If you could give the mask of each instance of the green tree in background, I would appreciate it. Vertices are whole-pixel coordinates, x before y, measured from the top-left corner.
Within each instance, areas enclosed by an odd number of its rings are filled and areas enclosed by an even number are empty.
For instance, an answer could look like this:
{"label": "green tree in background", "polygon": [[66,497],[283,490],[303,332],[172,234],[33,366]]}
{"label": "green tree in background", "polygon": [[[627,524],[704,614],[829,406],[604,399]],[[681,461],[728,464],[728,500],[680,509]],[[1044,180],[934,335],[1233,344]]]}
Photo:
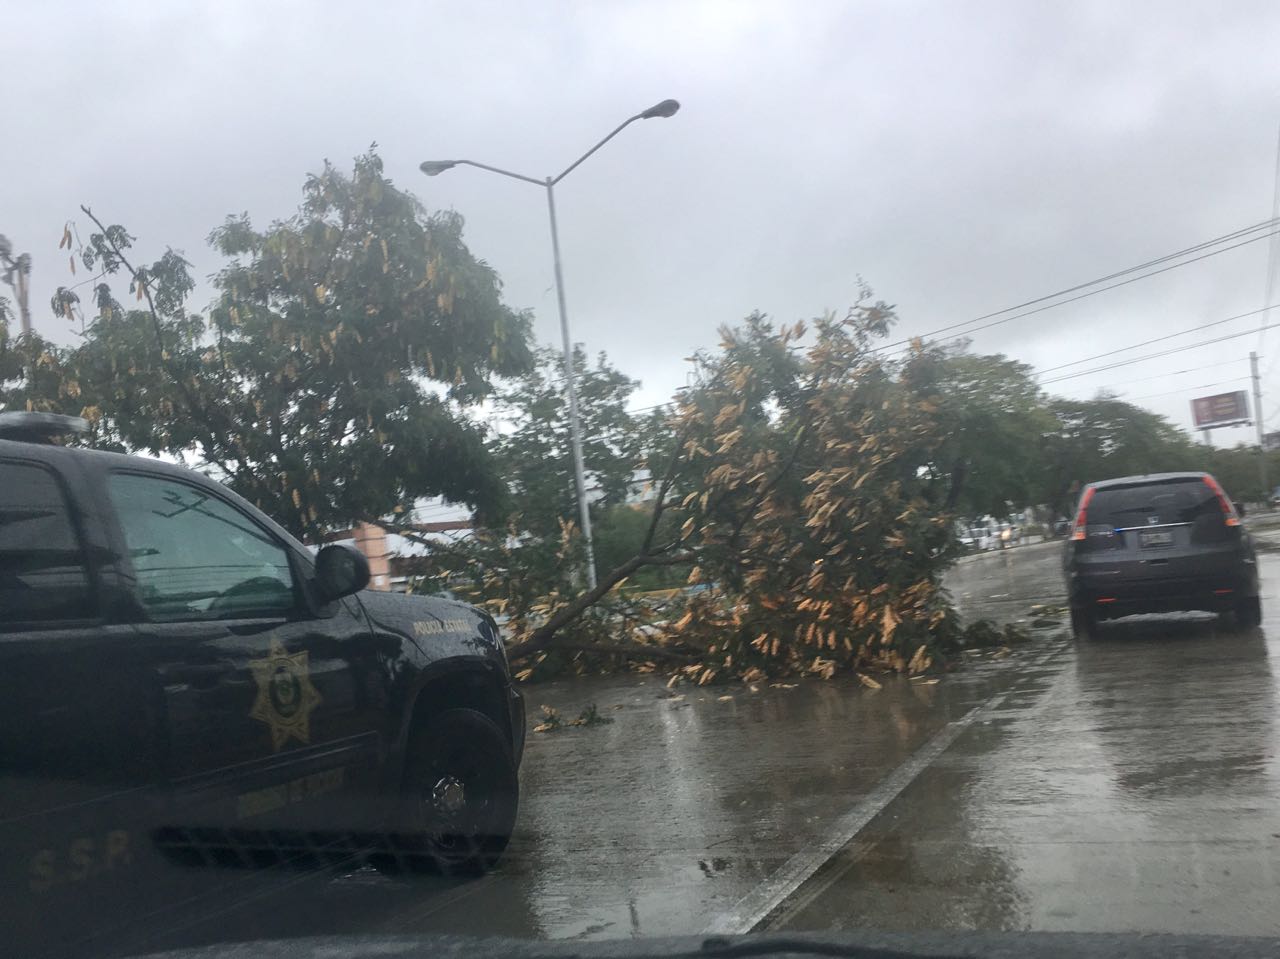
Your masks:
{"label": "green tree in background", "polygon": [[978,355],[967,353],[965,344],[925,351],[917,361],[917,388],[930,395],[946,438],[937,455],[936,469],[954,478],[955,496],[951,506],[962,518],[984,515],[1004,516],[1011,507],[1020,508],[1033,504],[1043,484],[1044,465],[1042,455],[1045,437],[1058,426],[1033,378],[1034,368],[1001,355]]}
{"label": "green tree in background", "polygon": [[[52,300],[56,314],[85,321],[82,342],[66,350],[34,342],[8,373],[3,403],[82,414],[93,422],[98,444],[195,458],[296,534],[305,535],[408,509],[421,496],[441,496],[471,505],[483,516],[498,516],[505,507],[505,487],[468,408],[491,393],[493,377],[522,374],[530,366],[529,319],[502,304],[498,276],[464,246],[460,216],[431,212],[385,177],[380,159],[372,151],[358,158],[350,175],[329,166],[306,180],[300,212],[259,231],[245,215],[231,217],[211,235],[211,243],[228,261],[213,280],[218,299],[206,315],[187,310],[193,285],[186,260],[170,249],[151,265],[133,262],[133,236],[83,210],[95,229],[75,252],[94,283],[92,301],[83,308],[75,288],[61,288]],[[128,282],[129,308],[117,301],[110,282],[117,276]],[[68,228],[62,242],[72,247],[74,233]]]}
{"label": "green tree in background", "polygon": [[[431,591],[445,584],[468,599],[491,603],[497,612],[520,621],[540,619],[550,607],[580,593],[585,555],[579,523],[562,358],[557,350],[538,350],[534,368],[502,385],[493,406],[500,425],[489,440],[489,449],[508,486],[511,506],[500,525],[480,521],[472,536],[451,545],[421,538],[400,523],[387,526],[430,547],[421,588]],[[597,570],[610,570],[637,554],[652,517],[652,503],[647,502],[648,464],[655,450],[669,450],[669,431],[662,408],[632,414],[628,409],[639,384],[616,369],[602,353],[591,364],[580,349],[573,354],[580,401],[584,462],[590,496]],[[562,642],[582,642],[609,633],[606,611],[596,610],[562,634]],[[638,571],[629,586],[636,588],[682,584],[686,570],[649,569]]]}
{"label": "green tree in background", "polygon": [[[561,524],[579,522],[570,437],[568,407],[562,354],[552,349],[539,350],[534,368],[498,392],[495,405],[508,426],[498,432],[490,446],[519,506],[518,529],[523,533],[539,536],[558,536]],[[625,501],[634,486],[645,452],[644,422],[627,411],[639,383],[614,368],[603,353],[590,364],[581,348],[573,354],[579,401],[584,463],[593,513],[602,513]]]}
{"label": "green tree in background", "polygon": [[[1233,500],[1257,504],[1269,502],[1270,490],[1263,489],[1259,468],[1259,451],[1256,445],[1239,444],[1233,447],[1209,449],[1203,446],[1198,447],[1205,457],[1205,465],[1201,466],[1216,477]],[[1273,483],[1280,474],[1280,451],[1269,451],[1267,455],[1268,473]]]}
{"label": "green tree in background", "polygon": [[1044,477],[1036,498],[1051,508],[1056,515],[1066,515],[1071,511],[1081,483],[1135,474],[1207,468],[1205,448],[1193,443],[1189,436],[1159,415],[1109,395],[1104,394],[1090,400],[1053,399],[1047,407],[1055,421],[1054,428],[1046,435],[1044,447]]}

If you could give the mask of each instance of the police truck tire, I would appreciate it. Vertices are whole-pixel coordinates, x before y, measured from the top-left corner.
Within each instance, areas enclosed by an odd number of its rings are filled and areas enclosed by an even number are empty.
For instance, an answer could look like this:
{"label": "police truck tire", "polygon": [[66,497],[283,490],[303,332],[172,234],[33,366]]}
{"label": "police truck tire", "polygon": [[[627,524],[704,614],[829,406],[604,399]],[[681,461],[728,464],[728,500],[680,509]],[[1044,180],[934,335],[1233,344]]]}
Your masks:
{"label": "police truck tire", "polygon": [[483,713],[468,709],[450,709],[410,734],[400,799],[400,821],[396,831],[399,856],[413,870],[429,869],[447,875],[478,876],[497,864],[510,839],[516,817],[519,790],[517,769],[507,737],[496,723]]}

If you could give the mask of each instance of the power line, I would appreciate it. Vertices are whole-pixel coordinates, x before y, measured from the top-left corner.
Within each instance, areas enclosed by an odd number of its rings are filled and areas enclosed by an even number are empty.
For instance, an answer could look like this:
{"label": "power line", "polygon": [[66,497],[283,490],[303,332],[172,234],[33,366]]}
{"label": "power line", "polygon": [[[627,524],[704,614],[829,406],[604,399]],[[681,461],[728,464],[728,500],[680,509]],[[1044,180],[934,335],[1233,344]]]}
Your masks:
{"label": "power line", "polygon": [[[1160,357],[1226,341],[1257,332],[1251,329],[1244,331],[1225,335],[1211,339],[1138,357],[1120,361],[1100,367],[1068,374],[1046,381],[1040,385],[1045,386],[1062,381],[1109,370]],[[1265,324],[1261,329],[1272,329],[1280,324]]]}
{"label": "power line", "polygon": [[1037,376],[1126,352],[1130,350],[1153,344],[1253,316],[1275,308],[1275,305],[1250,311],[1200,325],[1113,350],[1080,359],[1038,371]]}
{"label": "power line", "polygon": [[1250,380],[1252,376],[1244,376],[1221,381],[1193,386],[1155,394],[1149,394],[1137,397],[1130,397],[1120,394],[1119,398],[1129,402],[1133,402],[1186,393]]}
{"label": "power line", "polygon": [[1200,373],[1208,369],[1245,362],[1247,358],[1235,358],[1201,366],[1167,372],[1137,379],[1129,380],[1123,385],[1127,386],[1159,379],[1166,379],[1170,377],[1192,373]]}
{"label": "power line", "polygon": [[[956,323],[885,345],[876,350],[892,350],[909,345],[914,339],[925,339],[954,331],[959,335],[966,335],[1064,305],[1199,261],[1275,235],[1280,232],[1274,230],[1207,253],[1098,289],[1089,288],[1229,241],[1275,226],[1280,220],[1270,219],[1187,248],[1105,276],[968,320]],[[969,329],[959,329],[985,320],[1061,297],[1082,290],[1088,291],[1079,295]]]}

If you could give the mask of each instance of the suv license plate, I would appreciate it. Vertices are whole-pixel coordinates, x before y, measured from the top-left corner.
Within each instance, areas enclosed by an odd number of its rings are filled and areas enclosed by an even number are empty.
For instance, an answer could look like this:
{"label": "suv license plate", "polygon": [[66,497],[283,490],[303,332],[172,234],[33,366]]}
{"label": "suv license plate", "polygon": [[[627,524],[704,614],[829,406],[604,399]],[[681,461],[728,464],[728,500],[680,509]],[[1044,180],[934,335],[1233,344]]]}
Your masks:
{"label": "suv license plate", "polygon": [[1145,531],[1140,533],[1139,539],[1141,548],[1170,546],[1173,542],[1173,535],[1171,531],[1153,531],[1147,532]]}

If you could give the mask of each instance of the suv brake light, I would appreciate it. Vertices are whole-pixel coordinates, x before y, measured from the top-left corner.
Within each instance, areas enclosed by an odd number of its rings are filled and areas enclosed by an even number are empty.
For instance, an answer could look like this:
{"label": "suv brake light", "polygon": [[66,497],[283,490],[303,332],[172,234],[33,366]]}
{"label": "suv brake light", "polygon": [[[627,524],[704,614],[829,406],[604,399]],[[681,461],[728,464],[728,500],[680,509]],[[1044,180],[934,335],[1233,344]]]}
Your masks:
{"label": "suv brake light", "polygon": [[1240,526],[1240,520],[1232,504],[1221,487],[1212,476],[1206,475],[1203,482],[1211,489],[1218,500],[1224,516],[1224,525],[1231,527]]}
{"label": "suv brake light", "polygon": [[1094,487],[1088,487],[1084,492],[1080,502],[1071,537],[1075,541],[1082,541],[1086,539],[1086,529],[1087,507],[1095,492]]}

